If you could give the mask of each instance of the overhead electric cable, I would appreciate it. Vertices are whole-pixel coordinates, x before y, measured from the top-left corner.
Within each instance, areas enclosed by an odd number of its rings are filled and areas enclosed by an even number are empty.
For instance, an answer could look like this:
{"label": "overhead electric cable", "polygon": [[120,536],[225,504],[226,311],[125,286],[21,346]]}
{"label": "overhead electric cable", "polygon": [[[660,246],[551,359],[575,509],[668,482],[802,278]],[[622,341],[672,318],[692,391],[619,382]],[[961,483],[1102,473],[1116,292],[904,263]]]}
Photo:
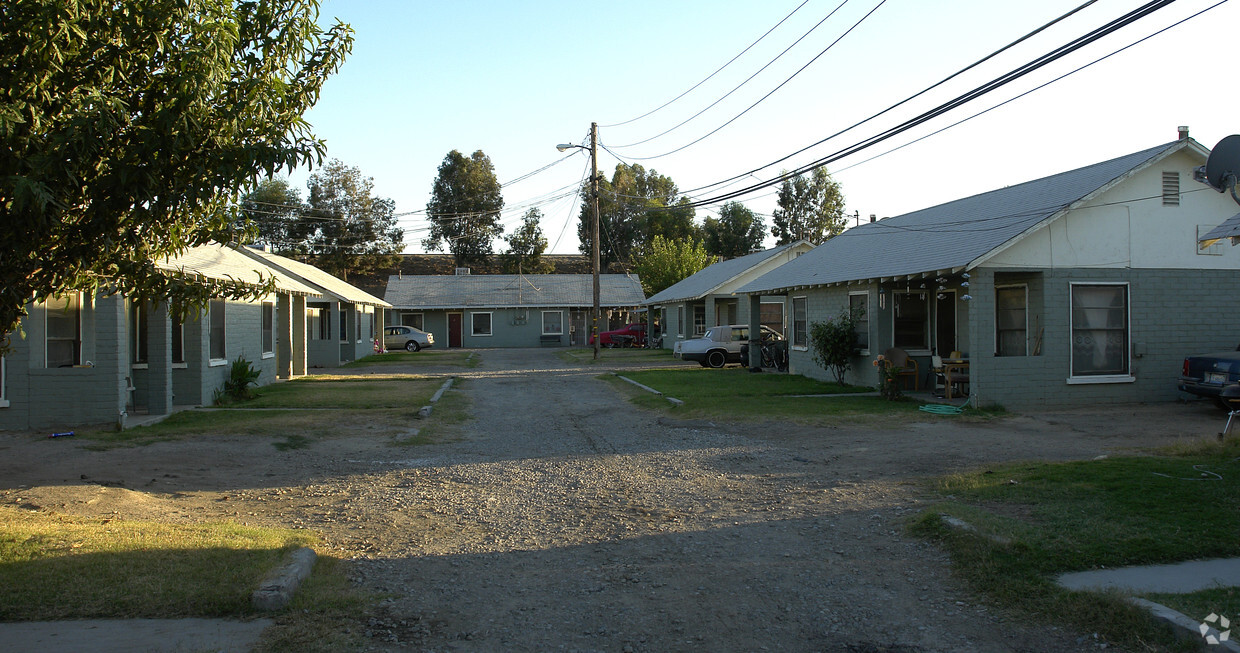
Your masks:
{"label": "overhead electric cable", "polygon": [[791,171],[782,174],[766,182],[714,197],[689,203],[694,207],[717,203],[775,185],[865,149],[919,125],[1016,80],[1053,62],[1171,4],[1176,0],[1154,0],[1032,61],[932,109],[867,139]]}
{"label": "overhead electric cable", "polygon": [[718,69],[690,88],[662,105],[644,114],[625,121],[601,126],[603,128],[607,128],[625,125],[649,116],[672,104],[708,81],[759,43],[767,36],[786,21],[810,0],[805,0],[754,42],[747,47]]}
{"label": "overhead electric cable", "polygon": [[890,112],[935,89],[1001,54],[1097,2],[1097,0],[1089,0],[1083,4],[1028,33],[986,56],[916,93],[862,120],[816,142],[760,167],[721,181],[685,191],[686,194],[724,185],[778,164]]}
{"label": "overhead electric cable", "polygon": [[724,100],[775,63],[794,47],[816,30],[842,8],[849,0],[844,0],[839,5],[795,41],[758,70],[752,74],[735,87],[709,105],[678,124],[658,134],[637,142],[612,146],[618,148],[625,148],[640,145],[665,135],[679,128],[698,117]]}
{"label": "overhead electric cable", "polygon": [[680,147],[661,154],[645,157],[627,157],[632,160],[649,160],[664,157],[681,151],[711,136],[741,117],[779,90],[830,50],[883,5],[887,0],[881,0],[878,4],[863,16],[847,30],[813,58],[772,90],[738,114],[710,132]]}

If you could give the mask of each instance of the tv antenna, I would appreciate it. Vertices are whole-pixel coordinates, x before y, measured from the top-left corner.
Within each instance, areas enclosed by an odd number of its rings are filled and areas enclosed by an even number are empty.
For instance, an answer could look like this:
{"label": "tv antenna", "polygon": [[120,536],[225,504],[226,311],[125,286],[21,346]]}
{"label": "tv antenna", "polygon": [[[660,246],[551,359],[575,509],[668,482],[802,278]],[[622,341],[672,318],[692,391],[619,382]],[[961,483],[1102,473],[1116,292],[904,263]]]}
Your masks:
{"label": "tv antenna", "polygon": [[1210,154],[1205,166],[1197,167],[1194,171],[1194,179],[1207,185],[1221,193],[1229,191],[1236,202],[1240,205],[1240,197],[1237,193],[1237,186],[1240,179],[1240,135],[1230,135],[1220,140]]}

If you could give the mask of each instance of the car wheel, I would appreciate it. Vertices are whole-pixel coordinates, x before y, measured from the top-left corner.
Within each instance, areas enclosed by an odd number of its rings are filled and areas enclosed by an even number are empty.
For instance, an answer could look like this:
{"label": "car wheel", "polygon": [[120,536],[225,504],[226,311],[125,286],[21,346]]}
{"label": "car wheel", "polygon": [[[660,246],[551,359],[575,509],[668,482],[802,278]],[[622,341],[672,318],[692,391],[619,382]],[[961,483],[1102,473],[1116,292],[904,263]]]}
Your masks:
{"label": "car wheel", "polygon": [[706,362],[709,367],[716,368],[722,368],[726,363],[726,356],[724,352],[720,350],[713,350],[707,354]]}
{"label": "car wheel", "polygon": [[1221,397],[1217,396],[1210,397],[1214,404],[1219,408],[1225,411],[1231,412],[1232,408],[1228,403],[1228,402]]}
{"label": "car wheel", "polygon": [[404,348],[408,351],[413,352],[417,352],[420,348],[417,342],[413,340],[407,340]]}

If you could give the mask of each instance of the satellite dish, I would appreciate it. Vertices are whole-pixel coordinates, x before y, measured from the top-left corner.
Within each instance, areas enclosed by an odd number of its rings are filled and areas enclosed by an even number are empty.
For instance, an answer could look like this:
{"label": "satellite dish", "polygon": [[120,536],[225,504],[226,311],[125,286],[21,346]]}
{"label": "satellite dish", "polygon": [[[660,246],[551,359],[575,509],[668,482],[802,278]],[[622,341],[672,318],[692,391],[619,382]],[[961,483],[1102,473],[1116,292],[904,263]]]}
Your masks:
{"label": "satellite dish", "polygon": [[1205,179],[1197,178],[1219,192],[1230,191],[1236,202],[1240,204],[1240,198],[1237,194],[1237,182],[1240,177],[1240,135],[1231,135],[1222,139],[1211,152],[1203,171]]}

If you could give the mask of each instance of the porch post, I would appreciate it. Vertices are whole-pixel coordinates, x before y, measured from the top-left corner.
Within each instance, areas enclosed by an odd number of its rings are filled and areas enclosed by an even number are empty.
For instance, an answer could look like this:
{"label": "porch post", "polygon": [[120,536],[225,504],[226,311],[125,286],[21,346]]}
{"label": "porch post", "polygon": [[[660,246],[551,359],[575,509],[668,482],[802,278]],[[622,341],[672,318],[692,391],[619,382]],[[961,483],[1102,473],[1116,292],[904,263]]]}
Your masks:
{"label": "porch post", "polygon": [[293,361],[292,322],[291,318],[292,312],[292,301],[293,297],[291,293],[280,293],[277,297],[277,313],[275,329],[276,345],[276,377],[280,379],[288,379],[292,376]]}

